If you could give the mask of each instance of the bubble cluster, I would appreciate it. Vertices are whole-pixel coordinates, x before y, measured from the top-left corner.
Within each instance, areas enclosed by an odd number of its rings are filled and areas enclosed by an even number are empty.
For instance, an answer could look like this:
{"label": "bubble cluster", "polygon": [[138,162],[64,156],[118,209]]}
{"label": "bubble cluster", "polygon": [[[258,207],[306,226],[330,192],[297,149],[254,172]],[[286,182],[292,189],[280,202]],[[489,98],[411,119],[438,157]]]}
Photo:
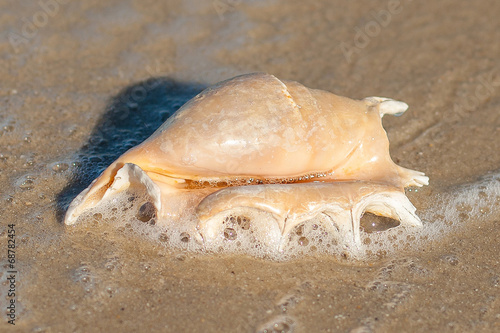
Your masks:
{"label": "bubble cluster", "polygon": [[90,265],[86,263],[83,263],[73,271],[73,280],[81,285],[85,290],[85,292],[90,293],[94,290],[95,286],[95,276],[92,271],[92,269]]}
{"label": "bubble cluster", "polygon": [[16,182],[18,187],[22,190],[32,190],[35,184],[36,177],[31,175],[27,175],[27,176],[19,178]]}

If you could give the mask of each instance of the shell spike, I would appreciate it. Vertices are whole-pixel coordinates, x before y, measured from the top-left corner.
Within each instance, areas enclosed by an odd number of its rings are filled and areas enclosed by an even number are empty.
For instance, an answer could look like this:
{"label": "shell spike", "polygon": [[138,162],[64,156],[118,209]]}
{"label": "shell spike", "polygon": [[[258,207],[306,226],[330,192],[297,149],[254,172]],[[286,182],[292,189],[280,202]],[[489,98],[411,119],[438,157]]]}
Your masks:
{"label": "shell spike", "polygon": [[119,163],[110,167],[85,190],[80,195],[75,198],[68,209],[65,218],[65,224],[70,225],[74,224],[82,213],[97,206],[103,201],[121,192],[128,190],[133,190],[146,193],[152,200],[157,211],[161,211],[161,192],[159,187],[147,175],[140,167],[134,164],[130,163],[123,164]]}
{"label": "shell spike", "polygon": [[76,223],[80,215],[86,211],[98,205],[102,199],[106,191],[112,185],[118,170],[124,165],[121,163],[116,163],[116,162],[109,167],[73,200],[68,208],[63,222],[67,225],[72,225]]}
{"label": "shell spike", "polygon": [[402,115],[409,107],[406,103],[388,98],[381,97],[377,97],[373,96],[374,97],[368,97],[362,100],[369,106],[378,108],[381,117],[387,114],[398,116]]}

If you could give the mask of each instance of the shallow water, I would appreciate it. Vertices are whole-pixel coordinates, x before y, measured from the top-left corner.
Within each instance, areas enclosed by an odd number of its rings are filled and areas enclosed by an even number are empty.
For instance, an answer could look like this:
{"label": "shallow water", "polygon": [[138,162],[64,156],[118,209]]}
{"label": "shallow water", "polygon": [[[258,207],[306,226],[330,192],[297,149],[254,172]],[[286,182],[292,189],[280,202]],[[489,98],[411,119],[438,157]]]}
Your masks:
{"label": "shallow water", "polygon": [[[217,1],[165,1],[161,4],[148,1],[67,2],[45,9],[37,2],[0,3],[0,75],[0,200],[2,261],[1,308],[6,309],[8,300],[8,224],[16,224],[16,326],[9,325],[5,314],[0,327],[19,332],[84,332],[109,330],[136,331],[239,331],[398,332],[402,331],[495,332],[500,330],[499,194],[500,188],[500,70],[497,59],[500,52],[500,3],[490,0],[473,3],[465,0],[432,2],[403,1],[390,13],[390,1],[317,1],[313,4],[290,1]],[[431,178],[430,186],[407,192],[424,224],[423,231],[394,248],[379,252],[366,262],[321,253],[280,263],[241,255],[196,254],[179,249],[173,250],[130,229],[97,220],[68,229],[60,222],[68,202],[116,157],[151,134],[180,105],[208,85],[229,77],[257,70],[353,98],[377,95],[404,101],[411,107],[403,116],[383,118],[391,144],[391,157],[400,165],[425,172]],[[391,239],[397,228],[370,238]]]}

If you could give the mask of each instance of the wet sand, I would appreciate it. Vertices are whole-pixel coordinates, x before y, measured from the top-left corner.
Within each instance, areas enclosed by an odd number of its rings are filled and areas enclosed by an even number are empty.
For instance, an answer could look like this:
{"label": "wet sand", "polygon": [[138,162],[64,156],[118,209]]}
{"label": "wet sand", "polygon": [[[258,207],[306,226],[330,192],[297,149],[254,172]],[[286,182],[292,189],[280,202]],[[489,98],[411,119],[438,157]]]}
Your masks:
{"label": "wet sand", "polygon": [[[25,332],[161,331],[170,332],[220,331],[225,332],[283,331],[288,332],[500,332],[500,213],[498,207],[500,191],[500,22],[498,1],[403,1],[332,1],[317,1],[312,4],[296,1],[217,1],[200,3],[195,1],[112,1],[60,2],[47,7],[35,2],[0,3],[0,76],[0,172],[1,264],[0,305],[4,312],[9,301],[7,245],[9,224],[16,224],[16,326],[10,325],[6,313],[0,325],[2,330]],[[206,86],[238,74],[260,71],[353,98],[387,96],[409,103],[410,109],[401,117],[384,117],[394,161],[405,167],[423,171],[431,178],[430,186],[407,192],[426,228],[438,232],[427,240],[378,255],[374,260],[359,262],[321,254],[280,263],[241,255],[212,255],[173,250],[129,230],[94,220],[70,229],[61,222],[67,204],[115,158],[150,135],[176,109]]]}

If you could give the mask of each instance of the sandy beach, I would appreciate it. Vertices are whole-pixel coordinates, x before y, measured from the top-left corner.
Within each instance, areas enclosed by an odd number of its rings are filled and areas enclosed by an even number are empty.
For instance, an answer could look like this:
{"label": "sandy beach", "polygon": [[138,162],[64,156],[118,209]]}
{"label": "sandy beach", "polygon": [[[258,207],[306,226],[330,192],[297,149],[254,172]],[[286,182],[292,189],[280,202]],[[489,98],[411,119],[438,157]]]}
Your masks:
{"label": "sandy beach", "polygon": [[[371,332],[500,332],[500,19],[500,2],[492,0],[471,1],[461,0],[425,1],[397,0],[323,1],[241,0],[95,1],[44,0],[0,2],[0,260],[2,265],[0,289],[1,331],[12,332]],[[377,249],[366,261],[322,252],[279,262],[242,254],[201,253],[171,247],[160,239],[152,239],[129,224],[95,219],[69,227],[62,222],[69,203],[116,158],[151,135],[178,108],[208,86],[237,75],[260,71],[357,100],[369,96],[387,96],[407,103],[411,108],[401,117],[383,117],[393,160],[399,165],[424,172],[430,179],[429,186],[406,191],[424,225],[418,233],[401,236],[397,228],[372,234]]]}

